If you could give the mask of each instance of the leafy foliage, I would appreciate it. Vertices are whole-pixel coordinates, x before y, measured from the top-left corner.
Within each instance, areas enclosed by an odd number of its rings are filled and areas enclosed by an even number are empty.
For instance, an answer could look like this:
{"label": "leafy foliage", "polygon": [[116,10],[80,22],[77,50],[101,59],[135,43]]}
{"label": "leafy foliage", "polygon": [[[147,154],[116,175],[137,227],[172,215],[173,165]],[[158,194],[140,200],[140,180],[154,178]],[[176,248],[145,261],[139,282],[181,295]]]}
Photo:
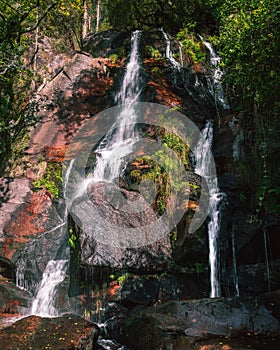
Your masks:
{"label": "leafy foliage", "polygon": [[177,34],[177,39],[181,42],[183,50],[184,50],[186,56],[191,58],[192,63],[206,62],[206,54],[204,50],[202,50],[201,43],[196,40],[194,34],[189,32],[190,31],[186,28],[182,30]]}
{"label": "leafy foliage", "polygon": [[184,27],[188,26],[192,26],[192,28],[201,28],[212,27],[215,18],[211,13],[207,2],[191,0],[172,0],[168,1],[164,0],[107,0],[106,4],[108,11],[108,15],[109,21],[114,28],[124,30],[132,30],[138,28],[144,29],[153,28],[163,28],[170,33],[174,34]]}
{"label": "leafy foliage", "polygon": [[220,35],[219,39],[220,43],[220,48],[224,63],[227,69],[227,82],[234,94],[238,96],[242,101],[246,105],[252,104],[273,106],[278,101],[280,84],[279,56],[280,52],[279,47],[279,39],[280,31],[279,27],[280,15],[279,3],[275,0],[261,1],[247,1],[235,0],[237,1],[225,2],[221,8]]}
{"label": "leafy foliage", "polygon": [[48,163],[48,165],[44,176],[39,179],[33,183],[35,189],[38,190],[44,188],[49,191],[54,198],[59,196],[59,193],[62,182],[62,172],[61,165],[58,163]]}
{"label": "leafy foliage", "polygon": [[189,145],[184,142],[179,136],[174,133],[168,131],[164,128],[158,127],[153,136],[160,139],[162,144],[163,149],[156,152],[153,157],[145,156],[136,159],[136,168],[133,168],[129,174],[131,179],[132,183],[140,183],[141,181],[148,180],[152,181],[155,185],[156,190],[156,194],[153,206],[156,211],[161,215],[165,212],[168,199],[171,194],[171,185],[177,191],[186,187],[189,184],[178,176],[178,170],[177,168],[178,164],[170,155],[169,151],[172,150],[180,160],[183,166],[187,167],[189,162],[188,158],[189,154]]}

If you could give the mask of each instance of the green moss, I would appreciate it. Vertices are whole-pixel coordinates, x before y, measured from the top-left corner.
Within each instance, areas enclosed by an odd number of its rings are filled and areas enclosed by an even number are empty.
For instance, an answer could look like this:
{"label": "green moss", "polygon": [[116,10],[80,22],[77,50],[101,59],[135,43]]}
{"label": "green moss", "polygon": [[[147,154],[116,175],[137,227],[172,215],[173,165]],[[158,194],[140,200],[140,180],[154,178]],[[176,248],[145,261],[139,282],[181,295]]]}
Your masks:
{"label": "green moss", "polygon": [[117,278],[118,284],[121,286],[130,278],[132,277],[132,274],[130,273],[126,273],[122,275]]}
{"label": "green moss", "polygon": [[197,41],[194,35],[195,34],[189,33],[188,28],[184,28],[186,29],[181,30],[177,35],[178,40],[182,43],[182,48],[186,56],[189,57],[193,64],[194,63],[201,63],[206,61],[206,54],[202,47],[200,42]]}
{"label": "green moss", "polygon": [[161,54],[159,50],[154,48],[153,46],[147,45],[145,48],[145,50],[147,57],[155,59],[159,59],[161,58]]}
{"label": "green moss", "polygon": [[50,192],[53,198],[55,198],[59,196],[60,189],[62,184],[62,168],[60,163],[56,163],[54,162],[52,163],[48,163],[44,176],[39,179],[33,183],[34,189],[38,191],[44,188]]}
{"label": "green moss", "polygon": [[151,73],[155,75],[160,75],[160,68],[158,67],[154,67],[151,69]]}
{"label": "green moss", "polygon": [[119,58],[118,54],[116,53],[112,54],[109,56],[110,61],[114,64],[116,64]]}

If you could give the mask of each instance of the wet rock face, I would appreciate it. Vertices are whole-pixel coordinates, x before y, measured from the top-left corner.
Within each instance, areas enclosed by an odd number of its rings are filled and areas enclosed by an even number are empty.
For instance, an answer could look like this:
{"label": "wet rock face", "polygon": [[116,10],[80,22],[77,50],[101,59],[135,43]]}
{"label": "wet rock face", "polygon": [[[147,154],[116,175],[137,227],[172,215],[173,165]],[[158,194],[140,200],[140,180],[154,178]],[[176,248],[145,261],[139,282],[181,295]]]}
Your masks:
{"label": "wet rock face", "polygon": [[107,30],[96,34],[89,34],[84,41],[83,45],[83,49],[88,52],[94,57],[101,57],[103,58],[108,57],[112,54],[119,52],[121,48],[125,48],[129,50],[130,46],[130,33],[120,32],[116,30]]}
{"label": "wet rock face", "polygon": [[67,257],[69,253],[68,246],[68,239],[67,226],[62,224],[56,229],[45,232],[35,239],[25,244],[25,247],[18,254],[17,252],[15,263],[17,267],[17,274],[16,278],[18,285],[25,288],[29,291],[34,294],[41,280],[48,261],[53,260],[57,260]]}
{"label": "wet rock face", "polygon": [[184,335],[186,340],[189,339],[190,343],[197,339],[213,336],[229,336],[233,337],[247,334],[248,332],[263,333],[279,333],[280,329],[280,325],[277,319],[272,316],[263,304],[258,304],[252,299],[247,300],[221,299],[216,300],[212,299],[206,299],[202,300],[192,300],[181,302],[171,302],[146,309],[138,313],[132,314],[121,322],[122,336],[118,339],[133,349],[166,349],[166,343],[172,348],[180,336]]}
{"label": "wet rock face", "polygon": [[8,350],[17,349],[21,350],[32,349],[69,349],[73,350],[77,349],[82,350],[92,350],[95,342],[97,341],[99,333],[99,328],[98,326],[75,315],[67,315],[59,318],[42,318],[35,316],[31,316],[22,319],[16,322],[12,325],[0,331],[0,340],[2,348]]}
{"label": "wet rock face", "polygon": [[8,201],[2,205],[1,219],[2,227],[2,242],[0,242],[1,255],[14,261],[15,253],[21,249],[30,239],[35,238],[38,234],[43,232],[47,224],[48,217],[52,211],[51,204],[52,206],[51,199],[47,191],[43,190],[33,193],[31,189],[31,183],[30,179],[25,178],[17,179],[10,183],[9,195],[10,197]]}
{"label": "wet rock face", "polygon": [[[83,229],[80,235],[81,249],[81,262],[89,266],[107,266],[113,268],[138,270],[147,271],[162,271],[171,259],[171,244],[168,236],[162,236],[160,240],[153,238],[153,231],[144,232],[144,228],[158,219],[157,215],[149,203],[146,203],[144,199],[139,193],[126,190],[127,189],[120,189],[112,184],[100,182],[90,184],[88,188],[89,201],[80,203],[77,198],[77,204],[74,202],[71,209],[72,213],[80,222]],[[126,229],[129,233],[133,229],[138,230],[135,234],[134,230],[130,240],[125,241],[127,237],[123,237],[123,246],[118,244],[120,243],[118,233],[122,234]],[[133,203],[137,203],[137,209],[131,210]],[[99,229],[98,225],[102,225]]]}
{"label": "wet rock face", "polygon": [[9,317],[18,316],[25,313],[25,311],[29,308],[31,301],[31,296],[26,290],[22,290],[17,287],[7,279],[2,278],[0,282],[0,320],[1,318],[0,327],[1,329],[3,323],[5,325],[5,319]]}

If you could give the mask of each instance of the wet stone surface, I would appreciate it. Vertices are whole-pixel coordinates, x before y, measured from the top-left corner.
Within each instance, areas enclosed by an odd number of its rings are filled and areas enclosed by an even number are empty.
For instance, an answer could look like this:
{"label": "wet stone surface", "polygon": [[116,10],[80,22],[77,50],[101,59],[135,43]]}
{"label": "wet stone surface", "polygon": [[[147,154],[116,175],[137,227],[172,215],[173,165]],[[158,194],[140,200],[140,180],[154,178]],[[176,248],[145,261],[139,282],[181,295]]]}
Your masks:
{"label": "wet stone surface", "polygon": [[0,331],[0,337],[1,349],[12,350],[16,349],[20,350],[33,349],[31,350],[52,349],[56,350],[58,349],[73,350],[77,349],[84,350],[92,350],[94,342],[96,342],[99,334],[99,330],[98,326],[75,315],[68,315],[63,317],[53,318],[41,318],[37,316],[30,316],[22,319],[5,328]]}

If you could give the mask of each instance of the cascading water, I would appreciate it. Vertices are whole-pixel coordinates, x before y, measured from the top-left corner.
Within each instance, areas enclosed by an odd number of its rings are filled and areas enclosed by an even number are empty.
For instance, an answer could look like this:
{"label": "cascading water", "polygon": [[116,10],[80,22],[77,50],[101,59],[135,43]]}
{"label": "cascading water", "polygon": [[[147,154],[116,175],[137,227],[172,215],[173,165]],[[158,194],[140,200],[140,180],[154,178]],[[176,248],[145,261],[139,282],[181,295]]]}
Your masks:
{"label": "cascading water", "polygon": [[43,277],[37,293],[35,298],[32,303],[31,312],[32,315],[37,315],[43,317],[53,317],[58,316],[58,312],[55,306],[57,288],[60,283],[65,279],[67,267],[68,260],[50,260],[47,265],[43,274]]}
{"label": "cascading water", "polygon": [[203,37],[199,35],[200,40],[204,43],[209,52],[210,58],[210,64],[211,76],[207,77],[207,80],[208,88],[211,94],[220,106],[224,109],[228,109],[230,108],[228,103],[224,95],[224,93],[223,88],[221,83],[223,75],[223,72],[220,66],[221,60],[221,59],[216,53],[213,47],[210,42],[205,41]]}
{"label": "cascading water", "polygon": [[209,244],[209,254],[210,276],[211,288],[210,297],[220,297],[221,295],[219,276],[218,248],[217,243],[220,227],[220,208],[222,196],[218,186],[217,177],[212,175],[211,168],[211,158],[212,156],[211,149],[213,138],[213,121],[207,121],[194,152],[195,164],[195,173],[196,173],[204,178],[207,184],[209,192],[209,201],[210,201],[208,230]]}
{"label": "cascading water", "polygon": [[[171,49],[171,42],[167,35],[161,27],[161,31],[163,34],[164,38],[166,42],[166,58],[168,59],[172,66],[173,70],[173,76],[174,82],[176,85],[177,81],[177,73],[180,73],[181,69],[181,65],[177,62],[173,56],[173,53]],[[182,56],[181,45],[180,47],[180,57],[182,62]]]}
{"label": "cascading water", "polygon": [[270,269],[269,265],[268,248],[268,236],[266,232],[265,228],[263,228],[263,233],[264,245],[265,261],[266,271],[267,289],[269,291],[271,290],[270,283]]}
{"label": "cascading water", "polygon": [[169,39],[167,34],[165,33],[163,29],[161,29],[162,32],[165,40],[166,42],[166,57],[170,62],[175,69],[175,70],[180,71],[181,67],[179,63],[174,59],[172,50],[171,49],[171,43],[170,39]]}
{"label": "cascading water", "polygon": [[137,133],[135,130],[135,125],[137,116],[135,109],[135,102],[137,102],[141,91],[139,80],[140,67],[139,60],[139,43],[141,35],[141,31],[136,31],[132,33],[131,44],[131,50],[130,59],[126,67],[126,70],[121,88],[119,92],[116,96],[116,102],[121,106],[121,110],[115,122],[105,137],[105,139],[96,150],[97,160],[95,165],[93,177],[87,180],[94,181],[98,181],[103,180],[112,181],[119,176],[120,171],[123,159],[130,151],[137,138]]}
{"label": "cascading water", "polygon": [[232,250],[233,268],[233,281],[234,283],[236,296],[240,296],[239,285],[238,281],[237,266],[236,260],[235,243],[235,227],[233,224],[232,233]]}

